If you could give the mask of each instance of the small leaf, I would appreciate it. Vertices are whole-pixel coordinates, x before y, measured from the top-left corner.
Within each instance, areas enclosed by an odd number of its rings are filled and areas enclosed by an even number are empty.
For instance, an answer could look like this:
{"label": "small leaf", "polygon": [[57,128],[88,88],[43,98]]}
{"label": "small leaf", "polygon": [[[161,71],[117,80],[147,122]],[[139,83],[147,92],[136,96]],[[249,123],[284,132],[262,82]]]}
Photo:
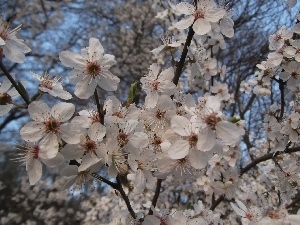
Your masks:
{"label": "small leaf", "polygon": [[131,84],[127,100],[127,105],[126,103],[127,108],[133,101],[136,93],[137,86],[137,83],[136,81],[132,84]]}
{"label": "small leaf", "polygon": [[20,90],[22,93],[23,94],[28,98],[26,99],[30,99],[28,94],[25,88],[21,82],[19,81],[17,81],[18,87],[19,85]]}
{"label": "small leaf", "polygon": [[236,123],[240,121],[241,119],[236,117],[232,117],[227,120],[232,123]]}

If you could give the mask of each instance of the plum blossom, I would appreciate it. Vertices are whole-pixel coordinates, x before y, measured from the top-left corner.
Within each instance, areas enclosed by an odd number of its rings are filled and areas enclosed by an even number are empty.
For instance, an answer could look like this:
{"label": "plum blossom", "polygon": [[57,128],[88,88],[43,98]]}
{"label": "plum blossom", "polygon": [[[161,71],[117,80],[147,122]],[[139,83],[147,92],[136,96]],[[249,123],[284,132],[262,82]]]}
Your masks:
{"label": "plum blossom", "polygon": [[262,213],[260,209],[258,207],[252,206],[248,209],[241,201],[237,200],[236,201],[237,205],[238,203],[238,208],[235,204],[231,203],[230,203],[234,211],[246,221],[251,221],[249,222],[258,221],[262,218]]}
{"label": "plum blossom", "polygon": [[59,76],[57,76],[51,77],[47,72],[41,76],[37,75],[39,74],[31,73],[31,74],[34,78],[40,81],[39,88],[40,91],[47,93],[55,97],[58,97],[65,100],[68,100],[72,98],[72,95],[68,92],[63,90],[62,84]]}
{"label": "plum blossom", "polygon": [[21,138],[26,141],[31,142],[37,142],[41,140],[41,148],[48,152],[51,152],[51,154],[56,155],[57,154],[60,141],[60,137],[66,142],[70,144],[74,144],[79,143],[81,131],[80,127],[74,124],[63,123],[68,121],[73,115],[75,110],[75,106],[70,103],[59,103],[53,106],[51,111],[48,105],[41,101],[35,101],[28,105],[28,111],[33,121],[29,122],[20,130]]}
{"label": "plum blossom", "polygon": [[211,29],[211,23],[215,23],[219,21],[226,14],[226,10],[222,8],[219,8],[216,3],[212,0],[203,0],[197,2],[197,7],[185,2],[177,4],[176,7],[177,11],[188,16],[175,24],[174,27],[178,29],[185,29],[192,25],[193,23],[193,29],[197,35],[204,35],[208,33]]}
{"label": "plum blossom", "polygon": [[[21,29],[21,25],[20,25],[12,30],[11,31],[9,27],[10,23],[5,21],[4,21],[2,17],[0,17],[0,50],[2,49],[4,56],[8,59],[13,62],[20,63],[24,62],[25,58],[24,52],[25,53],[27,53],[31,51],[31,49],[23,43],[23,40],[17,38],[16,36],[17,32]],[[0,52],[0,57],[1,55],[1,50]]]}
{"label": "plum blossom", "polygon": [[109,70],[116,62],[113,55],[108,54],[104,54],[104,50],[99,40],[95,38],[90,38],[89,43],[89,47],[82,49],[80,54],[69,51],[64,51],[60,53],[59,58],[63,65],[73,68],[70,77],[70,81],[72,84],[76,84],[75,89],[75,95],[82,99],[87,99],[92,96],[95,90],[97,85],[106,91],[116,91],[120,79],[112,74]]}
{"label": "plum blossom", "polygon": [[145,101],[146,106],[152,108],[156,106],[159,96],[159,94],[165,95],[169,95],[169,96],[175,93],[176,89],[176,87],[172,80],[174,76],[174,69],[171,67],[159,73],[160,69],[159,65],[157,64],[152,64],[149,70],[149,74],[144,77],[141,78],[142,88],[147,94]]}
{"label": "plum blossom", "polygon": [[78,159],[82,158],[82,160],[81,164],[78,169],[80,173],[81,172],[102,159],[98,157],[100,150],[100,143],[103,139],[104,136],[106,132],[104,125],[101,130],[97,130],[99,134],[94,134],[96,133],[91,127],[87,132],[83,132],[83,133],[80,138],[80,143],[78,144],[67,144],[62,148],[60,152],[64,155],[66,159],[70,160],[74,159]]}
{"label": "plum blossom", "polygon": [[64,158],[60,153],[54,154],[41,148],[39,144],[27,143],[29,144],[27,144],[23,146],[19,146],[17,150],[22,151],[16,155],[19,157],[14,160],[24,162],[26,166],[26,170],[28,174],[29,178],[30,185],[33,185],[37,183],[40,179],[42,175],[42,165],[40,161],[41,161],[45,164],[50,167],[55,167],[64,163]]}
{"label": "plum blossom", "polygon": [[178,47],[183,44],[184,44],[183,40],[179,41],[174,41],[174,37],[172,36],[168,36],[164,37],[161,37],[161,39],[163,43],[164,44],[156,48],[151,51],[154,55],[158,55],[162,50],[166,49],[166,50]]}

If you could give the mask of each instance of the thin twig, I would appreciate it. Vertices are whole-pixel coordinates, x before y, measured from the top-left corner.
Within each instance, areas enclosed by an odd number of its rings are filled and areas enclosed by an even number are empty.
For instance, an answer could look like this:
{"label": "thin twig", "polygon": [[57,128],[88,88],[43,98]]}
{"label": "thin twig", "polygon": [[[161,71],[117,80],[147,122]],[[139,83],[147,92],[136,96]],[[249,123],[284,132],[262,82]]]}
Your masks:
{"label": "thin twig", "polygon": [[134,210],[133,210],[127,195],[126,194],[123,189],[122,186],[121,182],[119,177],[117,176],[116,180],[117,180],[118,187],[117,189],[120,193],[126,204],[127,208],[130,213],[131,216],[135,219],[136,219],[136,216]]}
{"label": "thin twig", "polygon": [[188,47],[190,46],[192,38],[194,34],[194,30],[193,30],[192,26],[190,26],[187,38],[185,43],[184,48],[182,52],[180,60],[177,65],[176,72],[175,70],[175,75],[173,79],[173,83],[176,85],[178,85],[179,79],[183,69],[185,61],[188,51]]}
{"label": "thin twig", "polygon": [[107,179],[101,176],[96,173],[92,173],[92,176],[98,180],[99,180],[107,184],[113,188],[116,189],[118,189],[118,184],[110,181]]}
{"label": "thin twig", "polygon": [[[161,187],[162,179],[157,179],[157,183],[154,198],[153,196],[152,205],[154,209],[157,203],[160,192]],[[151,207],[148,214],[149,215],[153,215],[153,211]]]}
{"label": "thin twig", "polygon": [[225,195],[220,195],[222,196],[218,196],[220,197],[216,200],[214,202],[211,206],[210,209],[211,210],[213,211],[225,198]]}

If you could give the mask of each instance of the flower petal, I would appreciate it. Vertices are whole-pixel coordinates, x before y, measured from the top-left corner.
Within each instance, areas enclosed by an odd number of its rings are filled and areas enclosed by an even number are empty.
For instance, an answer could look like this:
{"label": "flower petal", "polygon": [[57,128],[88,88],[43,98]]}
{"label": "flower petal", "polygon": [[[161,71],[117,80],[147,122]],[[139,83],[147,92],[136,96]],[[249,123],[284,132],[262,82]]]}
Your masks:
{"label": "flower petal", "polygon": [[180,29],[185,29],[192,25],[194,21],[195,17],[192,15],[190,16],[188,16],[183,19],[175,24],[174,25],[175,28]]}
{"label": "flower petal", "polygon": [[194,30],[196,34],[200,35],[204,35],[208,33],[211,29],[211,26],[209,21],[205,19],[201,18],[199,18],[194,22],[193,26],[193,30]]}

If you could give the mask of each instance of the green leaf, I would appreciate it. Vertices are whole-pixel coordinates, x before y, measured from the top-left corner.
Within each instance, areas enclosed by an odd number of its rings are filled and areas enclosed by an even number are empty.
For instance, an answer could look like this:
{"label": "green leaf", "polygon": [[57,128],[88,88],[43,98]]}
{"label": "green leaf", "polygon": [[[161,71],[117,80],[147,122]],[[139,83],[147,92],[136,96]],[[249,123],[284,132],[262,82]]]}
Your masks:
{"label": "green leaf", "polygon": [[227,120],[232,123],[236,123],[240,121],[241,119],[236,117],[232,117]]}
{"label": "green leaf", "polygon": [[133,101],[136,94],[137,85],[138,83],[136,81],[132,84],[131,84],[127,100],[127,104],[129,107],[129,103],[130,105]]}

